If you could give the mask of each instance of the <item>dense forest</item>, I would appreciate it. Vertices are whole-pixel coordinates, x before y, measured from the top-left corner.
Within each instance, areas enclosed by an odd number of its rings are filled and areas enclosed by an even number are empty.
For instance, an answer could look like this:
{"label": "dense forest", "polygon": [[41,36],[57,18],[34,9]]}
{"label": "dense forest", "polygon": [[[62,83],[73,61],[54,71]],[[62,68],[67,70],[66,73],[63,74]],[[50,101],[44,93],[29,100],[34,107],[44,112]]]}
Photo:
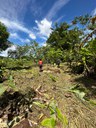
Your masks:
{"label": "dense forest", "polygon": [[[96,105],[96,86],[95,82],[96,78],[96,16],[93,17],[87,14],[83,16],[75,17],[70,23],[64,22],[59,24],[57,23],[54,24],[53,28],[51,28],[52,32],[46,42],[46,46],[39,46],[39,42],[33,40],[28,44],[21,46],[18,45],[14,51],[10,50],[8,52],[8,57],[0,57],[0,119],[3,119],[5,115],[7,118],[5,119],[6,125],[4,127],[2,122],[2,128],[8,127],[11,128],[11,127],[16,128],[20,128],[22,127],[18,125],[20,121],[24,124],[23,128],[31,127],[38,128],[83,128],[96,128],[96,117],[95,113]],[[4,24],[0,23],[0,52],[1,52],[14,44],[7,40],[10,34]],[[74,115],[68,115],[67,107],[70,107],[65,104],[71,105],[74,104]],[[38,62],[39,58],[43,60],[43,72],[39,72],[38,66]],[[60,62],[60,67],[56,67],[56,62],[59,58]],[[30,126],[28,120],[31,112],[31,119],[32,126]],[[61,104],[60,98],[64,99]],[[22,118],[27,119],[22,122]],[[43,84],[46,83],[47,87]],[[83,81],[82,84],[79,82]],[[66,110],[64,108],[66,105]],[[73,122],[71,121],[73,117]],[[74,116],[78,115],[78,117]],[[65,83],[65,85],[62,84]]]}

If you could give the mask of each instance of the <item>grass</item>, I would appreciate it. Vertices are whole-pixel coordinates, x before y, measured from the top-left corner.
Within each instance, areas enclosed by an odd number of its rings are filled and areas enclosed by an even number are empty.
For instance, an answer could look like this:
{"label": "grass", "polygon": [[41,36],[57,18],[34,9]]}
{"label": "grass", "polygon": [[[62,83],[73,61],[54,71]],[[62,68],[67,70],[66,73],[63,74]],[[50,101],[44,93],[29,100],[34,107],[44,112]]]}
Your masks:
{"label": "grass", "polygon": [[[39,68],[37,67],[33,67],[30,69],[25,69],[12,71],[12,77],[11,81],[13,82],[14,80],[15,84],[15,85],[18,89],[18,90],[22,91],[26,90],[27,87],[30,87],[34,89],[35,90],[40,86],[39,90],[40,94],[37,93],[37,97],[36,98],[38,99],[32,107],[32,112],[29,117],[32,121],[37,123],[37,127],[42,128],[44,127],[40,126],[40,122],[41,121],[46,118],[49,119],[50,115],[50,111],[45,107],[44,107],[43,103],[46,102],[47,105],[52,98],[57,102],[60,111],[58,110],[59,119],[60,118],[64,119],[62,115],[66,115],[66,116],[68,120],[68,127],[71,128],[95,128],[96,126],[96,116],[95,112],[96,110],[95,105],[91,105],[96,103],[91,100],[90,99],[90,104],[88,102],[81,100],[80,101],[80,96],[82,100],[83,96],[84,98],[85,93],[89,93],[88,88],[86,88],[84,82],[76,81],[76,79],[80,79],[81,76],[72,74],[71,73],[69,74],[68,68],[62,66],[62,69],[60,69],[60,73],[56,73],[56,67],[51,67],[53,70],[49,72],[49,68],[44,67],[43,66],[44,70],[43,72],[39,72]],[[74,91],[74,93],[69,91],[71,87],[75,87],[72,91]],[[57,128],[60,126],[62,127],[61,123],[58,123],[56,127]],[[8,84],[8,80],[3,83],[4,86]],[[81,88],[75,88],[77,87],[75,86],[79,84],[80,84]],[[77,94],[76,89],[78,90],[79,89],[81,91]],[[46,120],[50,123],[51,121],[52,120]],[[80,92],[85,92],[84,93],[81,94]],[[41,119],[40,115],[43,115]],[[1,86],[1,91],[2,89],[2,84]],[[79,97],[75,96],[78,95],[79,95]],[[61,110],[62,112],[62,113],[60,112]],[[67,68],[67,71],[64,70],[66,70]],[[46,96],[47,94],[47,98]],[[40,121],[39,120],[40,117]]]}
{"label": "grass", "polygon": [[7,87],[4,87],[3,84],[0,84],[0,96],[6,91]]}

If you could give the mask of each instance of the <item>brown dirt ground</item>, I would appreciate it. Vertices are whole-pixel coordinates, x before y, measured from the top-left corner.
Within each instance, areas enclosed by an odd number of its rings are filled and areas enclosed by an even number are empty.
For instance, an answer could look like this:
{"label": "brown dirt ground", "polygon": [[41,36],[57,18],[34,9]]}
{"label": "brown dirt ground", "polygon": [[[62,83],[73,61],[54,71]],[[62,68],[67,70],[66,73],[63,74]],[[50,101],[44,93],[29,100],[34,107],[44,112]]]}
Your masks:
{"label": "brown dirt ground", "polygon": [[[85,101],[82,100],[77,97],[73,93],[69,91],[71,87],[75,86],[77,84],[84,87],[91,92],[92,92],[92,88],[95,88],[95,82],[92,80],[83,78],[83,76],[81,75],[75,75],[71,73],[67,66],[61,66],[61,68],[60,69],[56,67],[48,65],[45,65],[43,68],[43,72],[39,72],[39,71],[38,67],[34,67],[31,69],[27,70],[23,69],[24,70],[11,71],[11,73],[14,79],[15,84],[18,89],[19,90],[23,91],[30,87],[37,91],[37,94],[35,98],[39,99],[40,100],[51,101],[49,100],[53,99],[57,102],[58,106],[64,115],[66,115],[66,116],[68,120],[68,125],[65,127],[68,128],[96,128],[96,106],[89,104],[89,102]],[[32,113],[29,113],[28,119],[30,120],[33,126],[31,127],[34,128],[45,128],[39,125],[41,120],[46,117],[49,117],[49,111],[45,109],[45,110],[40,108],[33,105],[32,108]],[[55,127],[58,128],[62,128],[62,126],[63,125],[59,124]],[[8,83],[7,79],[3,84],[6,86]],[[3,123],[1,123],[2,125],[0,128],[4,128],[3,125]],[[94,94],[93,99],[95,99],[95,95]],[[46,96],[47,93],[47,98]],[[20,127],[15,127],[18,128]],[[21,127],[24,128],[26,127]]]}

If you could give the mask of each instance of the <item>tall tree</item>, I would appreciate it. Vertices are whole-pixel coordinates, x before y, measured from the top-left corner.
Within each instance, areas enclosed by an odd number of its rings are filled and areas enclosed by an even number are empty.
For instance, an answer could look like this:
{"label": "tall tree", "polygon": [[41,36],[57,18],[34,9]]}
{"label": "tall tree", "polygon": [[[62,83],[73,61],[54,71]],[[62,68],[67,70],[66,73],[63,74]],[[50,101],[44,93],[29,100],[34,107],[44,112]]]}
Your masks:
{"label": "tall tree", "polygon": [[9,42],[7,40],[9,36],[9,34],[6,27],[5,26],[5,25],[0,22],[0,51],[3,50],[4,50],[9,46]]}
{"label": "tall tree", "polygon": [[[94,49],[95,49],[95,43],[93,42],[96,42],[96,16],[94,17],[87,15],[83,16],[75,17],[75,19],[71,22],[73,23],[67,24],[65,21],[63,24],[59,25],[57,25],[55,29],[51,29],[53,30],[50,36],[47,41],[47,43],[48,45],[49,43],[51,51],[47,53],[52,53],[50,54],[50,58],[52,54],[53,52],[54,53],[52,49],[51,48],[55,48],[57,50],[59,49],[64,52],[61,53],[65,53],[62,55],[64,55],[65,61],[69,61],[70,63],[71,64],[71,62],[76,62],[74,63],[76,64],[72,63],[74,65],[71,66],[75,66],[78,67],[78,68],[74,68],[77,69],[79,68],[79,65],[81,68],[83,64],[85,70],[88,72],[90,72],[90,66],[91,64],[91,69],[96,70],[96,57],[96,53]],[[93,63],[94,61],[95,63]]]}

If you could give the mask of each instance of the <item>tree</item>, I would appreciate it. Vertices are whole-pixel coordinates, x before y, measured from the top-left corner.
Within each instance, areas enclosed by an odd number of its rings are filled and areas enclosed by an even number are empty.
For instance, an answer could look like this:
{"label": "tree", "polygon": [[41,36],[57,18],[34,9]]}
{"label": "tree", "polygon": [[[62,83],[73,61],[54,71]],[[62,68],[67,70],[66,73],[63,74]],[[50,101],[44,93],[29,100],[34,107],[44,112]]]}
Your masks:
{"label": "tree", "polygon": [[6,27],[5,26],[5,25],[0,22],[0,51],[3,50],[4,50],[9,46],[9,42],[7,40],[9,36],[9,34]]}
{"label": "tree", "polygon": [[[84,16],[75,17],[71,24],[68,24],[65,22],[59,25],[54,26],[57,28],[53,29],[51,30],[53,30],[49,37],[47,41],[47,43],[50,47],[50,50],[48,52],[49,58],[52,58],[52,56],[54,61],[54,56],[58,50],[59,49],[61,50],[64,56],[65,57],[63,57],[65,61],[69,62],[70,66],[74,68],[73,69],[80,71],[81,73],[85,71],[88,73],[86,74],[90,74],[91,70],[92,71],[96,72],[96,52],[94,51],[96,51],[95,47],[96,49],[95,43],[96,45],[96,15],[95,17],[89,16],[88,14]],[[80,70],[78,69],[80,68],[82,68],[82,71],[82,72],[81,71],[81,69]],[[55,49],[56,51],[53,50]]]}
{"label": "tree", "polygon": [[[5,25],[0,22],[0,51],[5,50],[7,47],[8,49],[9,43],[7,40],[9,36],[9,32],[8,34],[7,29],[5,26]],[[1,68],[3,66],[0,66],[0,81],[3,81],[3,72]],[[2,64],[1,63],[1,65],[2,65]]]}
{"label": "tree", "polygon": [[16,50],[12,51],[14,50],[9,50],[8,53],[8,57],[13,58],[17,58],[17,51]]}
{"label": "tree", "polygon": [[39,45],[36,41],[32,41],[31,43],[30,41],[29,48],[29,54],[30,58],[34,59],[34,62],[38,62],[36,61],[40,58],[39,55],[40,57],[39,50]]}
{"label": "tree", "polygon": [[61,23],[60,26],[56,26],[56,30],[55,28],[52,33],[51,32],[50,36],[47,41],[47,44],[52,45],[50,46],[57,48],[55,47],[62,49],[62,50],[67,49],[69,49],[70,46],[68,45],[70,45],[68,39],[68,35],[67,37],[68,33],[68,30],[70,26],[71,25],[69,25],[65,22],[63,23]]}
{"label": "tree", "polygon": [[61,59],[62,61],[63,57],[63,51],[62,51],[59,49],[56,50],[55,48],[50,48],[46,54],[45,55],[47,60],[51,63],[55,63],[57,59]]}

